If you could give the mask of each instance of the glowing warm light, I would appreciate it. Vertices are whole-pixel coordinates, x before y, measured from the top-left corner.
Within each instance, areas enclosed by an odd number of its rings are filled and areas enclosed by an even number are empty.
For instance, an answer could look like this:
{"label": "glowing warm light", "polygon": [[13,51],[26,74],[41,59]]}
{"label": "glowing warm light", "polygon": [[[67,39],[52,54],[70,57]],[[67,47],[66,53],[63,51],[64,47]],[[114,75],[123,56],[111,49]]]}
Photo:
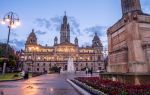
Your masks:
{"label": "glowing warm light", "polygon": [[4,25],[5,23],[6,22],[2,20],[1,23],[2,24]]}
{"label": "glowing warm light", "polygon": [[20,26],[22,24],[18,21],[15,22],[16,26]]}
{"label": "glowing warm light", "polygon": [[9,22],[11,20],[8,18],[6,18],[5,21]]}
{"label": "glowing warm light", "polygon": [[50,88],[50,91],[53,92],[55,90],[52,88]]}
{"label": "glowing warm light", "polygon": [[16,25],[12,24],[14,25],[11,25],[12,30],[13,29],[16,28]]}
{"label": "glowing warm light", "polygon": [[29,47],[29,49],[28,47],[29,51],[33,50]]}
{"label": "glowing warm light", "polygon": [[36,51],[37,50],[40,48],[36,47]]}

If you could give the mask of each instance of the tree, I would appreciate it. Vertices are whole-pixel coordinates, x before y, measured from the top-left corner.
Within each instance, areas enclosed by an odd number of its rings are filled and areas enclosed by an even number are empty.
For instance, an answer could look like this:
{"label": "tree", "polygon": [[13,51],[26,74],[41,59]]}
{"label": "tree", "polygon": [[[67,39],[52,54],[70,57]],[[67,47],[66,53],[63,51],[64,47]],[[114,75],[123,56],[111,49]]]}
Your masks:
{"label": "tree", "polygon": [[[2,69],[4,61],[7,63],[7,68],[9,68],[12,72],[12,69],[17,67],[17,63],[19,60],[19,56],[15,53],[13,48],[9,45],[8,48],[8,53],[6,56],[6,46],[8,46],[4,43],[0,43],[0,66]],[[3,60],[6,58],[8,57],[8,59],[7,60]]]}
{"label": "tree", "polygon": [[3,59],[0,59],[0,67],[2,67],[4,62]]}

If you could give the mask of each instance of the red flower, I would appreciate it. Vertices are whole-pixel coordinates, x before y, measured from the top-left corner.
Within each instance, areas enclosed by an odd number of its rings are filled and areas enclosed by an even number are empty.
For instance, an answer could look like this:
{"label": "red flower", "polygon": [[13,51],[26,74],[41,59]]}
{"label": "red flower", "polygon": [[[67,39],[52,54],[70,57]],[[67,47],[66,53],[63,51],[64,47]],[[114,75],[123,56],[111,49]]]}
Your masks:
{"label": "red flower", "polygon": [[81,82],[86,84],[87,85],[92,87],[105,93],[109,95],[119,95],[121,93],[124,95],[150,95],[150,84],[148,85],[131,85],[118,82],[119,81],[104,80],[98,77],[79,77],[75,78],[75,79]]}

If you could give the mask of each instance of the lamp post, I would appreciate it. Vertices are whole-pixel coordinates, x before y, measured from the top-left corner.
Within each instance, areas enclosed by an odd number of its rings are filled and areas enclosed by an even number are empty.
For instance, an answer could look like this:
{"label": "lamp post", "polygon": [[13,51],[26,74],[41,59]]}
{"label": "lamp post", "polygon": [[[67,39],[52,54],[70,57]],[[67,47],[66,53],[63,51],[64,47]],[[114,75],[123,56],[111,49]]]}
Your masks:
{"label": "lamp post", "polygon": [[[8,36],[7,41],[6,45],[7,43],[6,48],[5,56],[8,60],[8,46],[10,37],[10,33],[11,29],[13,29],[20,25],[20,20],[17,14],[13,12],[8,12],[10,13],[5,14],[3,19],[1,20],[1,24],[6,24],[8,27]],[[6,63],[4,62],[3,70],[3,74],[5,74]]]}

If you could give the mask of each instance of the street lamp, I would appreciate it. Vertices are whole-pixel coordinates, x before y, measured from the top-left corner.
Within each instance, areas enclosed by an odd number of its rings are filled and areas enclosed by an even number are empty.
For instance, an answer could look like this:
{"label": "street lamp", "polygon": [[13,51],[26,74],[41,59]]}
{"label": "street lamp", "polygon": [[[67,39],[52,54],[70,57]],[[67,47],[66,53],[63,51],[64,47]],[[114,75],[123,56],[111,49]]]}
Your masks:
{"label": "street lamp", "polygon": [[[10,34],[11,29],[13,29],[20,25],[20,20],[17,14],[13,12],[8,12],[10,13],[5,14],[3,19],[1,20],[1,24],[5,25],[5,23],[8,27],[8,36],[7,41],[6,50],[5,57],[8,58],[8,46],[9,42]],[[5,72],[6,62],[5,64],[4,62],[3,75]]]}

